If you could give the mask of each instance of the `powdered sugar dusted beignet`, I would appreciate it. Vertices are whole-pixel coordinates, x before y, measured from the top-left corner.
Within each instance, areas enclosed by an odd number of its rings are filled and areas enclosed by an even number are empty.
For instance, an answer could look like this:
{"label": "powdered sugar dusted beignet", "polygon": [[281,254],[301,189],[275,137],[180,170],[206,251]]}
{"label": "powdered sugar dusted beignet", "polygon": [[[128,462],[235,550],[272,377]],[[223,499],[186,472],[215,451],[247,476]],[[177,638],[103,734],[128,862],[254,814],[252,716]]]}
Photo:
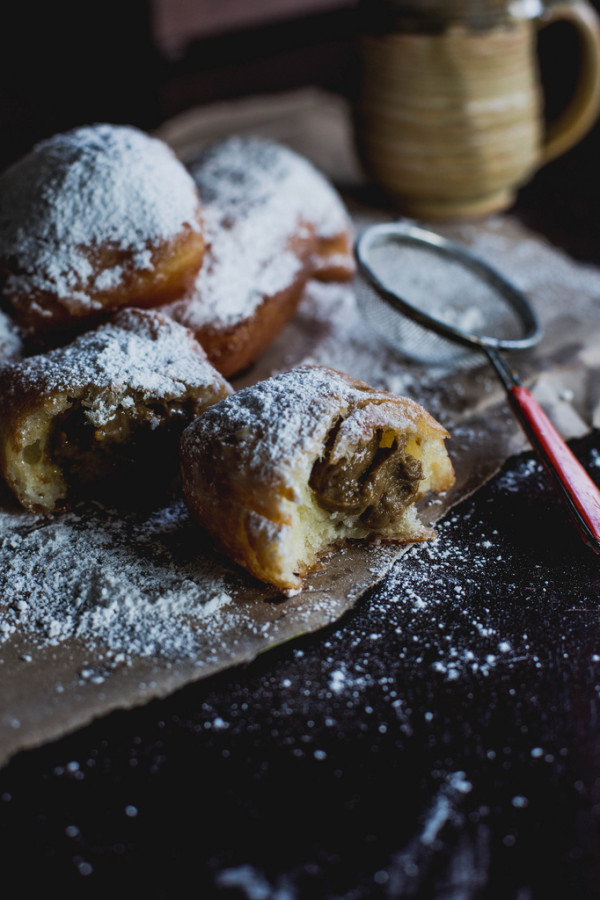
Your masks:
{"label": "powdered sugar dusted beignet", "polygon": [[181,297],[191,285],[202,263],[204,249],[199,198],[192,178],[167,145],[134,128],[102,124],[78,128],[43,141],[0,176],[0,283],[2,294],[17,321],[35,335],[71,329],[123,306],[151,307]]}
{"label": "powdered sugar dusted beignet", "polygon": [[190,511],[202,526],[214,534],[227,553],[256,577],[286,589],[296,589],[325,553],[349,539],[378,538],[405,543],[430,538],[434,533],[419,521],[415,505],[428,491],[443,492],[454,483],[454,474],[444,443],[447,433],[422,407],[408,399],[376,390],[340,372],[328,368],[302,366],[238,392],[214,406],[185,430],[181,442],[183,489]]}
{"label": "powdered sugar dusted beignet", "polygon": [[202,200],[207,246],[206,258],[190,294],[169,308],[169,314],[193,330],[214,365],[225,375],[233,375],[257,358],[292,317],[309,278],[327,281],[352,279],[355,270],[349,217],[340,198],[323,176],[307,161],[289,149],[264,139],[236,136],[210,146],[188,164]]}
{"label": "powdered sugar dusted beignet", "polygon": [[149,310],[122,310],[108,323],[84,334],[67,346],[7,366],[0,371],[0,465],[7,483],[23,506],[32,510],[50,511],[64,507],[82,485],[103,479],[133,462],[159,484],[170,459],[177,464],[177,448],[182,429],[196,416],[231,392],[230,386],[208,362],[204,352],[191,333],[177,323]]}

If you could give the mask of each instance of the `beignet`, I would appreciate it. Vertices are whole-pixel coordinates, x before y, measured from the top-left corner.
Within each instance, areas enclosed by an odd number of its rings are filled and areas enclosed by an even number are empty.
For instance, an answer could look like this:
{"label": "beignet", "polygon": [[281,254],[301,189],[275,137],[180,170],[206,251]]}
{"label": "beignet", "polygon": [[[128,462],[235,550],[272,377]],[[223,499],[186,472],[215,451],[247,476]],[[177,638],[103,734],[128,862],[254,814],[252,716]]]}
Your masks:
{"label": "beignet", "polygon": [[229,394],[231,388],[208,362],[204,352],[188,330],[153,311],[123,310],[109,323],[87,332],[65,347],[8,365],[0,371],[0,466],[6,482],[22,505],[30,510],[47,511],[64,508],[80,486],[103,479],[130,463],[144,465],[153,480],[159,483],[169,457],[177,461],[177,445],[183,428],[206,408]]}
{"label": "beignet", "polygon": [[78,128],[43,141],[0,176],[0,291],[13,316],[32,336],[81,329],[123,306],[152,307],[181,297],[192,284],[203,260],[204,246],[198,194],[189,173],[166,144],[134,128],[101,124]]}
{"label": "beignet", "polygon": [[325,553],[349,539],[379,538],[404,543],[432,538],[434,532],[419,521],[414,504],[429,491],[444,492],[454,483],[454,474],[444,443],[447,433],[418,403],[373,388],[330,368],[302,366],[245,389],[216,404],[184,431],[181,442],[183,491],[191,513],[204,528],[211,532],[234,560],[259,579],[286,589],[296,589]]}
{"label": "beignet", "polygon": [[265,350],[293,315],[308,280],[348,281],[355,273],[350,220],[341,199],[324,177],[306,160],[282,145],[259,138],[233,137],[208,147],[189,163],[202,202],[207,246],[206,258],[189,295],[164,310],[193,331],[217,369],[227,377],[245,368]]}

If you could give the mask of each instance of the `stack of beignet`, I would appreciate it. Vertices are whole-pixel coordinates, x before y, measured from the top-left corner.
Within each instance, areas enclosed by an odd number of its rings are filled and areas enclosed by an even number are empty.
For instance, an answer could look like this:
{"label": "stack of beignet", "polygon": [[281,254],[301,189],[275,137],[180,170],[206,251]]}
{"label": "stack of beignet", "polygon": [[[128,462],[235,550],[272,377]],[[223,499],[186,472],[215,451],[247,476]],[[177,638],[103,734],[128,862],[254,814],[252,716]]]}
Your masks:
{"label": "stack of beignet", "polygon": [[233,558],[259,579],[294,591],[327,551],[353,538],[413,542],[433,536],[417,517],[415,503],[429,491],[447,491],[454,479],[445,446],[446,431],[415,402],[375,390],[343,373],[321,367],[300,367],[235,394],[223,376],[236,373],[258,358],[294,313],[308,279],[347,281],[355,271],[349,218],[337,193],[309,163],[279,144],[252,138],[233,138],[207,148],[190,164],[191,176],[163,143],[125,126],[96,125],[46,140],[0,177],[0,294],[4,307],[4,357],[20,356],[19,335],[60,347],[0,366],[0,468],[8,485],[24,508],[44,512],[63,509],[94,485],[126,467],[150,461],[157,480],[180,455],[183,489],[191,512]]}
{"label": "stack of beignet", "polygon": [[[349,219],[337,194],[316,170],[296,154],[270,141],[234,138],[208,148],[192,165],[193,178],[167,145],[132,127],[101,124],[78,128],[43,141],[0,176],[0,295],[4,306],[2,362],[20,354],[20,334],[38,351],[45,346],[68,345],[5,367],[0,379],[0,462],[6,481],[26,508],[50,510],[66,506],[76,486],[99,478],[124,458],[137,456],[140,442],[156,449],[158,434],[182,425],[231,390],[206,357],[224,372],[238,372],[264,350],[293,313],[308,277],[348,279],[354,272]],[[123,311],[161,307],[163,316]],[[179,321],[192,326],[205,351]]]}
{"label": "stack of beignet", "polygon": [[296,589],[325,553],[351,539],[377,538],[405,543],[432,538],[433,532],[419,521],[415,505],[428,491],[444,492],[454,483],[454,473],[444,445],[447,432],[425,410],[411,400],[375,390],[345,374],[328,368],[303,366],[264,381],[230,396],[211,408],[184,431],[181,444],[183,490],[190,510],[199,523],[216,537],[223,550],[256,577],[285,589]]}

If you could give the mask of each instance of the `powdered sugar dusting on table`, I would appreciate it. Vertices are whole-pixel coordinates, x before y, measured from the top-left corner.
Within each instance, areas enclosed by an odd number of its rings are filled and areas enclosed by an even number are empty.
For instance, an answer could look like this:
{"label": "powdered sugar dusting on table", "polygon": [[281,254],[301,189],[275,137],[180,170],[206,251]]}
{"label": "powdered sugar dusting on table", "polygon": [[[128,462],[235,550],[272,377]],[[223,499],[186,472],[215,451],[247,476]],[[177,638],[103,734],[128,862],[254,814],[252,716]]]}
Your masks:
{"label": "powdered sugar dusting on table", "polygon": [[[76,510],[58,521],[0,509],[1,554],[0,589],[4,606],[0,627],[0,645],[16,633],[27,634],[32,646],[39,648],[61,645],[75,639],[84,643],[104,665],[130,660],[134,657],[178,660],[198,657],[207,631],[225,615],[235,620],[233,593],[237,592],[235,577],[208,556],[193,554],[194,543],[183,502],[175,502],[173,506],[145,517],[139,514],[128,517],[99,506]],[[185,543],[189,551],[185,554],[178,548]]]}
{"label": "powdered sugar dusting on table", "polygon": [[50,291],[62,299],[75,299],[84,304],[91,302],[86,290],[101,290],[120,282],[123,274],[120,268],[99,273],[99,282],[94,284],[93,255],[104,246],[128,252],[133,268],[146,269],[151,266],[150,253],[152,248],[175,237],[184,226],[198,232],[198,200],[193,181],[183,166],[164,143],[130,127],[101,124],[79,128],[41,142],[25,157],[7,170],[0,179],[0,253],[5,259],[14,258],[18,269],[8,277],[8,291]]}

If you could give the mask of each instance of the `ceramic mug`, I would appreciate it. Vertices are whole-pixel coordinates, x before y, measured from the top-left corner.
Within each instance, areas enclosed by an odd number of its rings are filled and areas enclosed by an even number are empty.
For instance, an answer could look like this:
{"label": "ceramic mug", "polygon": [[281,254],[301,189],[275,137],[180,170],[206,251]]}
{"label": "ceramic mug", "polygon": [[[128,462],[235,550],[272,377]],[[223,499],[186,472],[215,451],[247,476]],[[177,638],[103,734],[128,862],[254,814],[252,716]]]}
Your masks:
{"label": "ceramic mug", "polygon": [[[360,42],[360,81],[355,113],[355,131],[359,153],[367,172],[408,215],[439,220],[484,215],[507,208],[514,200],[516,191],[537,169],[578,142],[594,123],[600,108],[600,26],[597,14],[586,2],[544,4],[539,0],[368,0],[364,4]],[[543,118],[544,98],[540,82],[536,40],[537,30],[562,19],[576,28],[581,48],[579,78],[572,99],[546,134]]]}

